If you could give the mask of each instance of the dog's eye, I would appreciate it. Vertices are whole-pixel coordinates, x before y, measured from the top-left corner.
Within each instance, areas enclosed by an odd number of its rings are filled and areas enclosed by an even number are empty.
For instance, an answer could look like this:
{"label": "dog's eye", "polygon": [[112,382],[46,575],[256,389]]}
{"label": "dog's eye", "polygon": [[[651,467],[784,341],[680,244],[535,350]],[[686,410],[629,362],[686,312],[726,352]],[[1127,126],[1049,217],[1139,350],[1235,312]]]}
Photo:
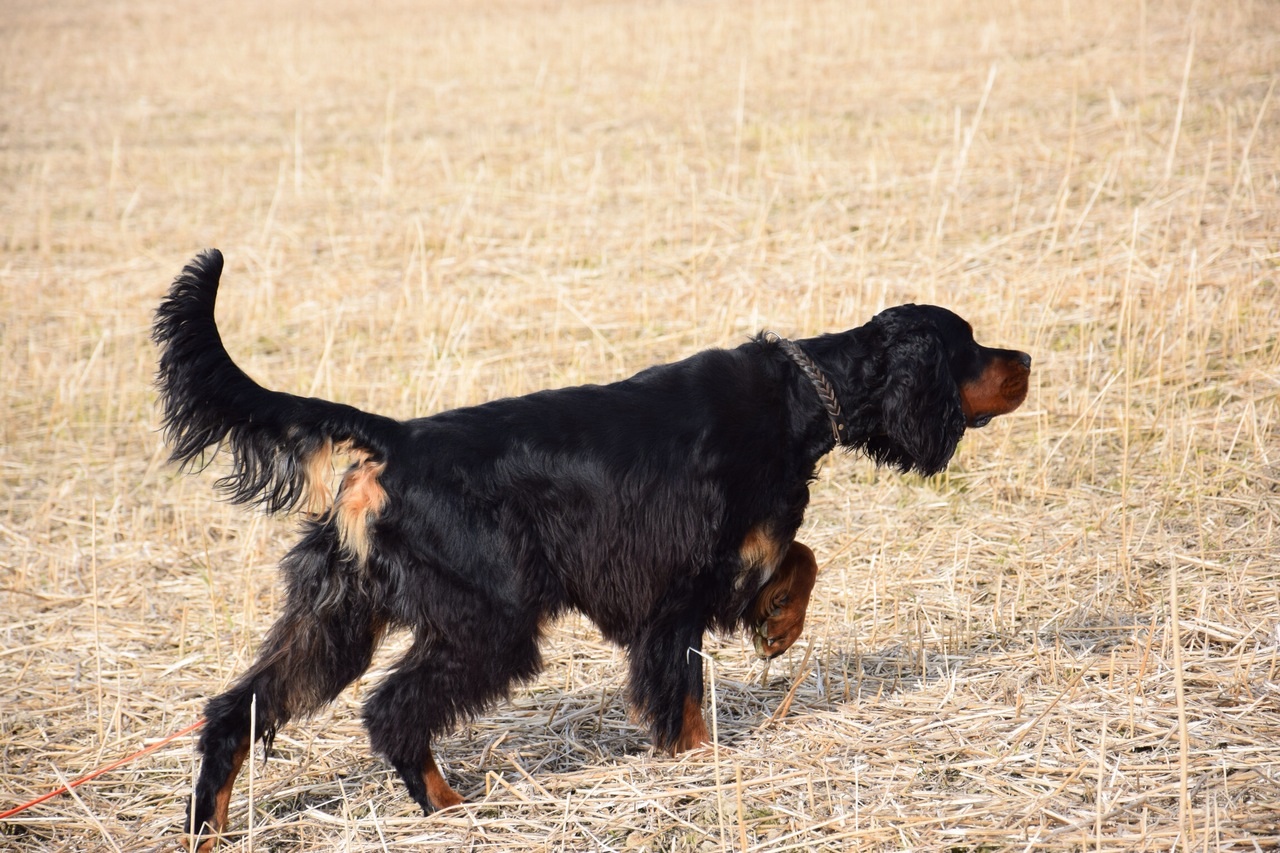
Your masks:
{"label": "dog's eye", "polygon": [[973,428],[982,428],[989,424],[992,419],[992,415],[981,415],[974,419]]}

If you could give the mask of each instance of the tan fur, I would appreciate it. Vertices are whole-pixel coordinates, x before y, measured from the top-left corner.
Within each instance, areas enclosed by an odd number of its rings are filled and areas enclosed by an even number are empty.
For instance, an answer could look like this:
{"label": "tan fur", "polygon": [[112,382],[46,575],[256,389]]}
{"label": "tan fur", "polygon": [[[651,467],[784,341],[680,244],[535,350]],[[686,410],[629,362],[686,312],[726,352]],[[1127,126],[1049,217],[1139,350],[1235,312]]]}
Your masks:
{"label": "tan fur", "polygon": [[239,772],[250,751],[249,737],[245,736],[233,755],[231,769],[224,783],[215,796],[215,810],[213,818],[213,828],[216,834],[204,839],[197,848],[198,853],[211,853],[218,845],[220,834],[226,827],[230,800],[234,783]]}
{"label": "tan fur", "polygon": [[1029,368],[1015,361],[995,361],[975,380],[961,387],[960,392],[962,407],[966,420],[971,422],[977,414],[984,414],[992,417],[1011,413],[1020,406],[1026,395],[1028,387]]}
{"label": "tan fur", "polygon": [[782,653],[798,639],[803,628],[808,604],[818,570],[816,558],[811,549],[797,541],[793,541],[788,548],[783,560],[767,583],[758,592],[750,610],[750,618],[754,625],[753,643],[760,658],[771,659]]}
{"label": "tan fur", "polygon": [[450,787],[439,770],[432,754],[428,752],[423,773],[423,778],[429,800],[434,809],[445,809],[463,803],[464,799]]}
{"label": "tan fur", "polygon": [[700,703],[690,696],[686,696],[684,702],[682,728],[680,734],[672,748],[672,754],[678,754],[711,744],[711,737],[705,722]]}
{"label": "tan fur", "polygon": [[319,516],[329,509],[332,502],[332,494],[329,484],[332,468],[332,461],[334,453],[334,446],[332,440],[326,439],[324,445],[305,460],[305,476],[307,484],[307,493],[304,510],[312,516]]}
{"label": "tan fur", "polygon": [[333,510],[333,515],[342,547],[361,563],[367,561],[370,549],[369,524],[385,507],[388,496],[379,481],[379,477],[385,468],[385,463],[375,463],[366,458],[355,463],[344,475]]}
{"label": "tan fur", "polygon": [[749,583],[754,585],[764,583],[772,576],[781,560],[784,552],[784,546],[762,524],[750,529],[744,538],[739,550],[742,567],[736,582],[739,589],[743,588]]}
{"label": "tan fur", "polygon": [[[374,463],[347,442],[335,445],[331,440],[327,440],[321,447],[304,460],[307,493],[305,501],[305,512],[317,517],[331,511],[342,547],[363,563],[367,558],[370,550],[368,524],[385,506],[388,497],[377,479],[385,467],[385,463]],[[357,459],[343,476],[336,500],[329,484],[335,456],[353,454]]]}

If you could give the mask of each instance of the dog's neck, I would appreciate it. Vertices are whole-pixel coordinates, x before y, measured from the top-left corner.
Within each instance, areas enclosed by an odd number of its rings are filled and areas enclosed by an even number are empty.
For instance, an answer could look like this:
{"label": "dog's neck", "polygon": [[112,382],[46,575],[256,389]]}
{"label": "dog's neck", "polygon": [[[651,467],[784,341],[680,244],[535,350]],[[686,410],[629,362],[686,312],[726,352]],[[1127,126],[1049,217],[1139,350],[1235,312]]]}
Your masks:
{"label": "dog's neck", "polygon": [[796,343],[773,332],[765,332],[765,339],[776,344],[779,348],[801,371],[811,383],[830,420],[833,439],[837,445],[846,445],[848,435],[848,427],[834,388],[823,371]]}

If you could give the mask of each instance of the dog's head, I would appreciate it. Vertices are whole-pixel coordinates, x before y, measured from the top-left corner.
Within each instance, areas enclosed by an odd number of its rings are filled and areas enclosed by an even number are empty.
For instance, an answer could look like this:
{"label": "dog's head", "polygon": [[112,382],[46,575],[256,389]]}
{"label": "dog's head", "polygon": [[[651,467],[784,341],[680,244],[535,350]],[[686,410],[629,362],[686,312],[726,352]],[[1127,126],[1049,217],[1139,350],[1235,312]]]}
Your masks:
{"label": "dog's head", "polygon": [[868,325],[879,333],[885,359],[879,430],[868,437],[862,449],[877,462],[929,475],[945,468],[966,428],[985,427],[994,417],[1012,412],[1025,400],[1032,358],[1022,351],[984,347],[976,342],[970,324],[949,310],[934,306],[904,305],[882,311]]}

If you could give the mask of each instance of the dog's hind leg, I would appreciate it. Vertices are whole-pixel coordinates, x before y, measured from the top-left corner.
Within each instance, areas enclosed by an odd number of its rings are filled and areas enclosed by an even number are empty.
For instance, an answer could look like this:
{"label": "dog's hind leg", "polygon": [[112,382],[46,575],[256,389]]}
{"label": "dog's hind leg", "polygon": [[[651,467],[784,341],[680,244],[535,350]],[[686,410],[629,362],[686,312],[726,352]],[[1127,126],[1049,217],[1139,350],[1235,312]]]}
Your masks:
{"label": "dog's hind leg", "polygon": [[434,811],[460,804],[465,801],[446,781],[436,764],[428,739],[421,746],[422,756],[409,759],[400,758],[392,759],[393,765],[404,782],[411,797],[428,815]]}
{"label": "dog's hind leg", "polygon": [[[513,683],[532,677],[541,667],[536,628],[519,614],[506,614],[511,618],[467,619],[458,613],[444,632],[437,627],[421,633],[394,670],[371,694],[365,703],[364,720],[374,750],[386,757],[402,778],[410,794],[426,814],[464,802],[462,797],[447,784],[436,763],[431,748],[432,741],[507,693]],[[484,608],[493,614],[501,612],[496,608]]]}
{"label": "dog's hind leg", "polygon": [[396,668],[366,699],[363,717],[373,750],[385,756],[401,777],[410,795],[426,814],[462,803],[464,799],[449,786],[437,766],[431,748],[432,740],[452,727],[459,716],[475,711],[466,700],[465,686],[470,683],[465,668],[471,662],[446,645],[419,639],[404,656]]}
{"label": "dog's hind leg", "polygon": [[276,731],[293,717],[309,714],[335,698],[351,682],[366,670],[386,624],[358,592],[321,605],[310,597],[316,589],[307,587],[307,568],[319,568],[317,561],[329,559],[332,552],[304,551],[301,545],[284,563],[291,585],[285,611],[270,631],[254,664],[225,692],[212,699],[205,708],[206,723],[197,748],[204,757],[184,829],[196,838],[199,851],[211,850],[226,827],[229,803],[235,779],[251,748],[250,731],[269,745]]}

